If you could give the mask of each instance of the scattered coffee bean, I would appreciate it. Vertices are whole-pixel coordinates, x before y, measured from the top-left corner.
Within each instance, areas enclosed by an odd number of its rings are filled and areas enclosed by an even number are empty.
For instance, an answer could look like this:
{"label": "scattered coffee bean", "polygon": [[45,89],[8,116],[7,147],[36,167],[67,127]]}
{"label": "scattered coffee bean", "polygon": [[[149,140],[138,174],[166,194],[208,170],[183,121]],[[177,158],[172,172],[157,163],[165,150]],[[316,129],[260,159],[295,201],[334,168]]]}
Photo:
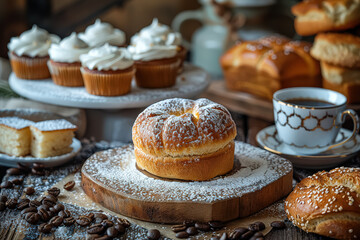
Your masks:
{"label": "scattered coffee bean", "polygon": [[70,181],[68,182],[64,185],[64,189],[68,191],[72,190],[75,185],[75,182],[74,181]]}
{"label": "scattered coffee bean", "polygon": [[193,227],[195,224],[196,223],[192,220],[185,220],[184,222],[183,220],[183,225],[185,225],[187,227]]}
{"label": "scattered coffee bean", "polygon": [[35,175],[42,176],[46,175],[45,174],[45,171],[43,170],[37,170],[33,168],[32,170],[31,168],[31,173]]}
{"label": "scattered coffee bean", "polygon": [[40,163],[34,163],[32,167],[34,169],[40,171],[45,169],[45,165]]}
{"label": "scattered coffee bean", "polygon": [[241,232],[234,230],[236,231],[231,232],[229,236],[229,239],[232,240],[236,240],[240,239],[241,235],[242,236]]}
{"label": "scattered coffee bean", "polygon": [[86,240],[94,240],[99,238],[102,236],[99,234],[87,234],[86,236]]}
{"label": "scattered coffee bean", "polygon": [[247,228],[241,227],[239,227],[233,230],[241,233],[241,235],[249,231]]}
{"label": "scattered coffee bean", "polygon": [[15,209],[17,205],[18,201],[17,198],[10,198],[12,199],[8,199],[5,204],[7,208],[11,209]]}
{"label": "scattered coffee bean", "polygon": [[151,229],[149,230],[148,230],[147,234],[147,238],[151,240],[155,240],[159,239],[161,235],[159,231],[160,230],[155,229]]}
{"label": "scattered coffee bean", "polygon": [[14,184],[12,182],[8,181],[3,181],[5,182],[2,182],[0,186],[1,188],[10,189],[14,187]]}
{"label": "scattered coffee bean", "polygon": [[119,234],[118,230],[114,227],[110,227],[106,230],[106,234],[110,237],[113,238],[119,235]]}
{"label": "scattered coffee bean", "polygon": [[272,227],[276,229],[282,229],[286,228],[286,224],[282,221],[275,221],[270,224],[271,226]]}
{"label": "scattered coffee bean", "polygon": [[176,235],[177,238],[188,238],[189,236],[189,234],[187,232],[183,231],[179,232],[177,232]]}
{"label": "scattered coffee bean", "polygon": [[38,207],[37,208],[38,210],[43,209],[47,211],[50,210],[50,206],[45,204],[43,204]]}
{"label": "scattered coffee bean", "polygon": [[255,222],[251,224],[250,224],[248,228],[251,231],[258,232],[256,231],[261,231],[265,229],[265,224],[262,222]]}
{"label": "scattered coffee bean", "polygon": [[26,212],[25,219],[26,221],[31,224],[37,224],[40,219],[40,217],[38,213],[32,212],[28,212],[27,214]]}
{"label": "scattered coffee bean", "polygon": [[102,221],[101,224],[105,226],[103,227],[107,227],[105,228],[110,227],[111,227],[115,224],[110,220],[106,219]]}
{"label": "scattered coffee bean", "polygon": [[263,240],[263,237],[257,237],[253,236],[248,240]]}
{"label": "scattered coffee bean", "polygon": [[113,239],[107,235],[104,235],[98,238],[95,239],[97,240],[108,240]]}
{"label": "scattered coffee bean", "polygon": [[126,231],[125,227],[117,223],[114,225],[114,228],[120,233],[118,234],[122,234],[125,233],[125,229]]}
{"label": "scattered coffee bean", "polygon": [[64,205],[60,203],[58,203],[53,207],[56,213],[60,212],[60,211],[64,210]]}
{"label": "scattered coffee bean", "polygon": [[130,227],[131,223],[127,220],[122,218],[117,218],[116,220],[116,224],[117,223],[121,225],[126,228]]}
{"label": "scattered coffee bean", "polygon": [[4,202],[0,202],[0,211],[2,211],[6,209],[6,206]]}
{"label": "scattered coffee bean", "polygon": [[8,169],[7,169],[6,173],[10,175],[14,175],[12,176],[16,175],[20,175],[24,173],[20,170],[22,169],[16,168],[10,168]]}
{"label": "scattered coffee bean", "polygon": [[176,233],[178,232],[185,231],[187,227],[185,226],[187,225],[175,225],[171,227],[172,231]]}
{"label": "scattered coffee bean", "polygon": [[47,223],[43,223],[41,224],[40,224],[38,228],[39,232],[44,233],[50,233],[52,229],[52,225]]}
{"label": "scattered coffee bean", "polygon": [[70,226],[74,224],[75,223],[75,219],[72,217],[66,217],[68,218],[64,218],[63,221],[64,225],[66,226]]}
{"label": "scattered coffee bean", "polygon": [[51,218],[49,222],[51,224],[56,227],[60,226],[63,222],[63,218],[60,216],[55,216]]}
{"label": "scattered coffee bean", "polygon": [[48,194],[53,195],[55,197],[57,197],[60,193],[60,189],[56,187],[53,187],[47,190]]}
{"label": "scattered coffee bean", "polygon": [[31,200],[29,204],[30,207],[39,207],[41,204],[39,201],[35,200]]}
{"label": "scattered coffee bean", "polygon": [[220,229],[224,227],[224,223],[220,221],[212,221],[208,222],[208,223],[212,229],[213,228],[215,230],[216,230]]}
{"label": "scattered coffee bean", "polygon": [[45,211],[47,210],[40,208],[42,209],[38,210],[38,213],[41,219],[41,220],[46,221],[48,221],[50,218],[50,216],[48,212],[49,211]]}
{"label": "scattered coffee bean", "polygon": [[17,163],[18,168],[24,173],[29,173],[31,170],[32,169],[28,166],[22,163]]}
{"label": "scattered coffee bean", "polygon": [[256,232],[253,237],[263,237],[263,233],[261,232]]}
{"label": "scattered coffee bean", "polygon": [[101,218],[102,220],[107,219],[108,219],[107,215],[106,215],[102,213],[95,213],[94,216],[96,218]]}
{"label": "scattered coffee bean", "polygon": [[241,239],[247,240],[251,238],[254,234],[256,232],[252,231],[249,231],[241,235]]}
{"label": "scattered coffee bean", "polygon": [[17,209],[19,210],[22,210],[29,207],[29,204],[30,200],[28,199],[23,199],[19,200],[19,201],[17,205]]}
{"label": "scattered coffee bean", "polygon": [[8,200],[7,196],[3,195],[0,195],[0,202],[4,202],[4,203]]}
{"label": "scattered coffee bean", "polygon": [[35,193],[35,189],[32,187],[28,187],[24,189],[24,193],[27,195],[33,195]]}
{"label": "scattered coffee bean", "polygon": [[90,225],[91,221],[91,219],[84,215],[81,216],[80,215],[76,221],[77,224],[81,226],[86,226]]}
{"label": "scattered coffee bean", "polygon": [[88,217],[92,220],[94,220],[94,213],[90,213],[86,215]]}
{"label": "scattered coffee bean", "polygon": [[198,234],[198,232],[196,228],[194,227],[188,227],[186,230],[187,233],[191,236]]}
{"label": "scattered coffee bean", "polygon": [[227,240],[227,233],[225,232],[221,235],[220,240]]}
{"label": "scattered coffee bean", "polygon": [[15,185],[21,185],[23,182],[23,178],[17,178],[10,181]]}
{"label": "scattered coffee bean", "polygon": [[66,210],[63,210],[59,212],[58,215],[59,216],[64,217],[62,218],[67,218],[71,216],[71,215],[70,211]]}
{"label": "scattered coffee bean", "polygon": [[211,230],[211,228],[209,224],[208,223],[204,223],[198,222],[196,223],[195,224],[195,228],[201,231],[202,231],[206,232]]}
{"label": "scattered coffee bean", "polygon": [[26,213],[33,212],[37,212],[37,208],[35,207],[30,207],[23,209],[21,212],[22,215],[25,215]]}
{"label": "scattered coffee bean", "polygon": [[87,230],[87,233],[92,234],[99,234],[104,232],[105,228],[102,224],[94,224],[90,226],[89,226]]}

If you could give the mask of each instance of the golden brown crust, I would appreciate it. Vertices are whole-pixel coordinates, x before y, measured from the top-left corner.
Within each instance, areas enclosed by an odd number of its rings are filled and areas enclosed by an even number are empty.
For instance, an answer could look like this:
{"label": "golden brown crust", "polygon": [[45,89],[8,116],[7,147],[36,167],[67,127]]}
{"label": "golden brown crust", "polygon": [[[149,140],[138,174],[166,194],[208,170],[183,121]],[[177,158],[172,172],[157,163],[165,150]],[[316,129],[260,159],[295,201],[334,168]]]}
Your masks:
{"label": "golden brown crust", "polygon": [[189,156],[176,158],[170,157],[159,157],[145,153],[139,148],[135,147],[135,154],[137,165],[139,168],[147,171],[157,176],[165,178],[199,181],[208,180],[217,176],[225,174],[233,169],[234,157],[234,141],[231,141],[228,145],[214,153],[196,156]]}
{"label": "golden brown crust", "polygon": [[320,86],[321,84],[319,63],[310,56],[309,52],[311,47],[311,43],[296,41],[291,41],[285,38],[279,37],[268,37],[254,41],[241,43],[231,48],[221,57],[220,62],[223,69],[227,87],[232,90],[245,91],[261,97],[271,99],[274,92],[282,88],[289,87],[311,86],[312,87]]}
{"label": "golden brown crust", "polygon": [[292,13],[296,16],[295,23],[295,28],[298,34],[305,36],[312,35],[320,32],[344,30],[354,27],[360,23],[360,16],[359,12],[360,8],[360,2],[356,0],[306,0],[297,4],[292,7]]}
{"label": "golden brown crust", "polygon": [[317,173],[310,177],[304,179],[297,185],[292,193],[288,197],[285,202],[285,210],[289,219],[297,226],[305,231],[312,232],[326,236],[341,239],[355,239],[360,237],[360,230],[359,226],[360,218],[360,168],[341,168],[334,169],[329,172],[322,171]]}
{"label": "golden brown crust", "polygon": [[314,45],[311,51],[311,55],[315,58],[322,61],[332,64],[344,67],[355,68],[360,68],[360,37],[355,36],[350,34],[328,33],[320,34],[316,36]]}

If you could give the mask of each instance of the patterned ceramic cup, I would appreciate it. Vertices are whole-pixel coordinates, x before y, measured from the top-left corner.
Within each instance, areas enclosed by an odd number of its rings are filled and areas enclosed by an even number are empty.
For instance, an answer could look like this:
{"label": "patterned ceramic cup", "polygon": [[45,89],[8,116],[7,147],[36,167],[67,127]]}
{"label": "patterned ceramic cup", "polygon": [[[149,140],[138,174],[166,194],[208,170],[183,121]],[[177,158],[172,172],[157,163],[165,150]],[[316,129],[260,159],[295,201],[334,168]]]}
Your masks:
{"label": "patterned ceramic cup", "polygon": [[[275,124],[279,139],[289,146],[296,153],[304,155],[309,155],[316,154],[341,145],[353,139],[356,135],[359,129],[359,120],[354,110],[346,109],[346,104],[347,100],[345,96],[337,92],[321,88],[301,87],[298,88],[289,88],[280,90],[274,93],[273,98],[274,114]],[[334,142],[337,136],[346,115],[348,115],[352,118],[354,125],[353,133],[350,137],[339,142]],[[326,106],[319,106],[304,104],[295,104],[293,99],[314,101],[315,100],[330,103]]]}

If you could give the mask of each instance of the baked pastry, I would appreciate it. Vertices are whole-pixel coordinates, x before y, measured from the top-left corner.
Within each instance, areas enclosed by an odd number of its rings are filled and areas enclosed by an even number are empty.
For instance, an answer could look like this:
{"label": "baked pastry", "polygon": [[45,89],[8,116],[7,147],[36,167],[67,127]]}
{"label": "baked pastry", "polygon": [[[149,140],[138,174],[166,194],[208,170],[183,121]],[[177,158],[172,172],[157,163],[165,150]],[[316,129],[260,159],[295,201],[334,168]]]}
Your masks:
{"label": "baked pastry", "polygon": [[246,92],[271,100],[274,92],[282,88],[295,87],[321,87],[320,69],[319,62],[312,58],[309,53],[311,47],[311,43],[296,41],[291,41],[286,38],[280,37],[267,37],[254,41],[242,42],[229,49],[220,59],[220,63],[223,70],[227,88],[231,90],[242,91]]}
{"label": "baked pastry", "polygon": [[144,88],[164,88],[173,86],[176,82],[176,78],[180,68],[181,62],[184,61],[186,53],[185,48],[180,46],[181,36],[179,33],[172,32],[168,26],[159,23],[157,19],[154,19],[151,25],[142,29],[138,34],[134,35],[131,39],[131,44],[128,48],[132,55],[135,62],[136,72],[135,74],[137,86]]}
{"label": "baked pastry", "polygon": [[0,152],[10,155],[17,156],[25,156],[30,154],[31,137],[30,130],[30,125],[34,123],[28,120],[17,118],[19,117],[2,117],[0,120]]}
{"label": "baked pastry", "polygon": [[205,99],[192,100],[175,98],[162,101],[154,104],[145,109],[137,118],[133,126],[132,135],[135,151],[136,162],[138,167],[160,177],[186,180],[201,181],[210,179],[217,176],[225,174],[232,170],[234,158],[234,139],[236,135],[236,126],[227,109],[221,105]]}
{"label": "baked pastry", "polygon": [[80,55],[87,53],[90,49],[88,45],[83,41],[77,37],[76,33],[72,33],[69,37],[65,38],[58,44],[52,44],[49,50],[50,59],[48,62],[48,66],[54,83],[58,85],[64,86],[73,87],[83,86],[84,84],[80,70],[81,64],[80,59]]}
{"label": "baked pastry", "polygon": [[297,4],[292,7],[292,13],[296,16],[295,21],[295,29],[298,34],[303,36],[307,36],[316,34],[322,32],[344,30],[355,27],[356,25],[360,24],[360,0],[306,0]]}
{"label": "baked pastry", "polygon": [[[360,68],[360,37],[349,34],[339,33],[321,33],[316,36],[313,47],[311,49],[311,55],[318,60],[326,62],[335,65],[343,67],[352,68]],[[359,11],[360,14],[360,8]]]}
{"label": "baked pastry", "polygon": [[86,42],[89,46],[93,48],[96,47],[100,47],[106,43],[107,43],[113,46],[122,47],[125,45],[126,37],[124,32],[119,29],[114,28],[111,24],[105,22],[101,22],[101,20],[100,19],[96,19],[95,24],[91,25],[86,28],[85,32],[81,33],[79,33],[79,38]]}
{"label": "baked pastry", "polygon": [[347,102],[351,104],[352,103],[360,103],[360,68],[348,68],[332,65],[325,62],[321,62],[321,67],[323,78],[323,87],[332,90],[336,91],[341,93],[347,97]]}
{"label": "baked pastry", "polygon": [[11,38],[10,42],[7,46],[9,50],[9,56],[12,69],[15,74],[18,78],[27,79],[41,79],[50,78],[50,74],[47,66],[47,62],[49,58],[48,51],[50,47],[51,43],[58,43],[61,39],[57,36],[49,33],[45,30],[41,29],[34,25],[31,30],[26,31],[18,37]]}
{"label": "baked pastry", "polygon": [[347,168],[341,167],[331,170],[330,172],[322,171],[302,180],[295,188],[292,193],[288,196],[285,202],[285,210],[288,217],[296,226],[306,231],[315,233],[329,237],[340,239],[359,239],[360,235],[360,168]]}
{"label": "baked pastry", "polygon": [[31,143],[31,155],[35,157],[42,158],[50,157],[65,154],[72,151],[72,149],[70,146],[73,140],[74,134],[78,127],[63,119],[59,119],[57,120],[51,120],[38,122],[30,126],[32,138]]}
{"label": "baked pastry", "polygon": [[135,72],[133,61],[130,54],[126,48],[120,48],[106,44],[104,46],[90,50],[88,53],[80,56],[82,66],[81,70],[87,92],[94,95],[107,96],[117,96],[129,93],[131,89],[131,82]]}

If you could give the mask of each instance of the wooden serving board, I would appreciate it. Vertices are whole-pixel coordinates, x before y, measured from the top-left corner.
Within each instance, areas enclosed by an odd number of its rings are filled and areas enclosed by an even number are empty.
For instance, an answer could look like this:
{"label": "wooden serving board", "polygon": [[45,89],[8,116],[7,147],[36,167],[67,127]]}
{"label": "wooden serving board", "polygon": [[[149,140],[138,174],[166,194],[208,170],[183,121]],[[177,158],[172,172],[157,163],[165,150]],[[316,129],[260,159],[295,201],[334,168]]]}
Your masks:
{"label": "wooden serving board", "polygon": [[[273,122],[273,106],[272,101],[267,100],[245,92],[235,91],[230,90],[226,88],[224,80],[218,80],[212,82],[206,92],[201,96],[208,98],[221,104],[233,111],[244,114],[248,116],[258,118],[267,121]],[[360,111],[360,104],[351,104],[347,106],[347,107],[356,111]]]}
{"label": "wooden serving board", "polygon": [[151,222],[166,223],[178,223],[186,219],[201,221],[210,221],[214,220],[227,221],[242,217],[248,216],[266,207],[285,196],[292,190],[292,166],[290,162],[276,155],[242,142],[235,142],[235,148],[234,169],[226,175],[202,182],[177,181],[158,178],[137,169],[132,145],[120,148],[99,152],[91,156],[84,164],[82,168],[82,187],[84,191],[92,200],[113,211],[129,217]]}

